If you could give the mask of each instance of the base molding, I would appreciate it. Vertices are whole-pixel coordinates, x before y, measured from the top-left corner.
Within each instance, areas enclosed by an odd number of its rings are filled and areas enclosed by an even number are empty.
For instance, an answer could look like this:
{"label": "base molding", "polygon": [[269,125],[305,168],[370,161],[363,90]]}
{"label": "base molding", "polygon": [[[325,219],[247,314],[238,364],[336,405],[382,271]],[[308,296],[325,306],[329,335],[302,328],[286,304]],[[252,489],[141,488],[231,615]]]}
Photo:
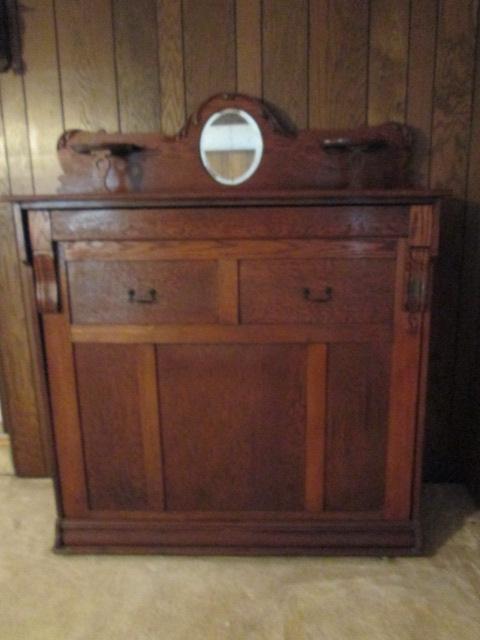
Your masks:
{"label": "base molding", "polygon": [[362,522],[308,521],[299,522],[285,521],[245,521],[241,522],[209,521],[170,522],[166,521],[73,520],[63,519],[58,521],[56,550],[60,552],[83,553],[150,553],[184,555],[341,555],[388,556],[417,555],[421,552],[419,524],[411,521],[403,522],[367,521]]}

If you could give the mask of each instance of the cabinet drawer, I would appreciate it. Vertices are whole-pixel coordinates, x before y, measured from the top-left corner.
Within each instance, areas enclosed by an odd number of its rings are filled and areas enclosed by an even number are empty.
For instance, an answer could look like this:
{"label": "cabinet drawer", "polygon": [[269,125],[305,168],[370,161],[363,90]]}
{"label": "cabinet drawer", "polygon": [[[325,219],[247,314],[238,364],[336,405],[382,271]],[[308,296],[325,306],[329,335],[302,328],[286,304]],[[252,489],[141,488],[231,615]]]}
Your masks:
{"label": "cabinet drawer", "polygon": [[246,323],[388,323],[393,320],[395,277],[395,259],[359,258],[333,259],[320,259],[246,260],[241,262],[239,275],[241,322]]}
{"label": "cabinet drawer", "polygon": [[73,322],[82,324],[95,323],[132,324],[177,323],[181,324],[194,323],[210,323],[218,321],[217,302],[217,262],[208,260],[142,261],[102,261],[89,260],[68,263],[68,278],[71,314]]}

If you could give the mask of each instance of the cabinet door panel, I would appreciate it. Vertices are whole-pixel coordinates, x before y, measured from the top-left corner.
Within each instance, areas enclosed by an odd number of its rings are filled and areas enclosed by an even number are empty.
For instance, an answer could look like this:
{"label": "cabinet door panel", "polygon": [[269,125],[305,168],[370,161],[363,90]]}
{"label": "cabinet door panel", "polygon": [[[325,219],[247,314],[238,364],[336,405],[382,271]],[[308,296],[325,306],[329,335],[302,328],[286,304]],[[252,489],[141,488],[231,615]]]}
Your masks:
{"label": "cabinet door panel", "polygon": [[381,510],[384,502],[385,482],[385,456],[388,425],[388,414],[391,347],[389,343],[360,343],[333,344],[329,346],[328,363],[326,467],[326,510],[344,511]]}
{"label": "cabinet door panel", "polygon": [[77,344],[75,348],[75,357],[88,498],[90,508],[102,510],[122,510],[157,509],[162,508],[162,485],[155,369],[155,352],[152,346],[142,345]]}
{"label": "cabinet door panel", "polygon": [[302,345],[162,345],[157,347],[159,390],[165,470],[166,510],[303,510],[304,501],[306,348]]}

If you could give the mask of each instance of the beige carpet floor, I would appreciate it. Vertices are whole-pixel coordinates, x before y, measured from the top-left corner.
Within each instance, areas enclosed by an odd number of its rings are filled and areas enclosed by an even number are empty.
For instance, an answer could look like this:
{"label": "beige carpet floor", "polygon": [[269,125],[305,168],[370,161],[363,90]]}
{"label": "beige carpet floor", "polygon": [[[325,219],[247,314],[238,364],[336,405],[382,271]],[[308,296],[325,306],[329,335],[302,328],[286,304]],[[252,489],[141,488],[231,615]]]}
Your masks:
{"label": "beige carpet floor", "polygon": [[475,511],[462,486],[427,486],[424,503],[428,557],[403,559],[303,558],[213,558],[60,556],[52,553],[54,510],[51,482],[47,480],[22,480],[9,475],[5,447],[0,453],[0,640],[343,640],[480,640],[480,513]]}

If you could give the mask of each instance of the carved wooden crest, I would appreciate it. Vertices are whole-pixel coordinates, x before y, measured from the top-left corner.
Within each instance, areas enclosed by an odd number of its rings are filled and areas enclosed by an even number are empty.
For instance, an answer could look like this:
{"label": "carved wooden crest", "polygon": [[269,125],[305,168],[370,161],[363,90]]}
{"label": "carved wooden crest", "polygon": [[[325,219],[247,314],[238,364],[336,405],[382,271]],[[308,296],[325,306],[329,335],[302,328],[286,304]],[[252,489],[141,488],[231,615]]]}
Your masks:
{"label": "carved wooden crest", "polygon": [[[205,102],[176,136],[163,136],[159,133],[129,134],[98,132],[68,131],[62,135],[58,143],[58,154],[63,173],[60,177],[60,193],[83,193],[122,192],[202,194],[250,194],[265,191],[301,189],[354,189],[407,187],[407,167],[411,146],[411,132],[405,125],[389,123],[378,126],[344,130],[296,130],[280,112],[262,100],[238,94],[216,95]],[[202,164],[199,148],[201,134],[206,124],[217,112],[239,110],[247,113],[257,124],[263,140],[262,158],[254,173],[245,181],[237,185],[218,184]]]}

